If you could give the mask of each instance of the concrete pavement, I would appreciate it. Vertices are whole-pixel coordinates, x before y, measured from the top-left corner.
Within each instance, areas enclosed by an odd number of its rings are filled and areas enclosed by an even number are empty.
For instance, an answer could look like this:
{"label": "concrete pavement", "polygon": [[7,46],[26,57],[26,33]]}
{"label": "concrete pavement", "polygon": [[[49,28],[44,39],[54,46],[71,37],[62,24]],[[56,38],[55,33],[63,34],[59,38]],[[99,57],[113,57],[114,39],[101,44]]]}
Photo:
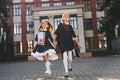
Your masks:
{"label": "concrete pavement", "polygon": [[[93,58],[81,58],[73,59],[73,71],[69,73],[70,77],[69,79],[66,80],[68,80],[120,80],[120,57],[95,57]],[[45,79],[43,74],[45,70],[44,63],[44,61],[30,61],[32,62],[26,61],[17,62],[7,63],[0,63],[0,80],[65,80],[63,76],[64,76],[64,70],[62,60],[60,59],[61,60],[52,61],[53,66],[51,66],[52,72],[52,78],[50,79]]]}

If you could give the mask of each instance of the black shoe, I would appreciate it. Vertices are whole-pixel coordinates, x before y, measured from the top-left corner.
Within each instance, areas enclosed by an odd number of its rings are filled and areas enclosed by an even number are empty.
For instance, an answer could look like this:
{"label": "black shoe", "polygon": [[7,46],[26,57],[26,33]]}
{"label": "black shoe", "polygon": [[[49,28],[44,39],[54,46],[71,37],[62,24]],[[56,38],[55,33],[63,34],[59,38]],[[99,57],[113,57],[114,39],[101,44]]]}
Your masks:
{"label": "black shoe", "polygon": [[67,69],[70,71],[72,71],[72,68]]}
{"label": "black shoe", "polygon": [[68,75],[64,75],[65,79],[66,78],[70,77]]}

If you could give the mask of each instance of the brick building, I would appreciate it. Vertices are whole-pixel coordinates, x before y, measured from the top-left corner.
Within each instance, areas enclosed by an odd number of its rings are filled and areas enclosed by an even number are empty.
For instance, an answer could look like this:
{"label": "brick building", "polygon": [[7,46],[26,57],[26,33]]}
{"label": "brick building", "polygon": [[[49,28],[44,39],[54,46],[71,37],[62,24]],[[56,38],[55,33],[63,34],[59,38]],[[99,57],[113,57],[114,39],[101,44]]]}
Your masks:
{"label": "brick building", "polygon": [[99,36],[97,29],[101,26],[101,22],[104,21],[105,14],[104,11],[97,11],[100,9],[104,2],[104,0],[12,0],[9,7],[9,13],[10,19],[9,17],[9,22],[11,26],[11,34],[13,35],[14,43],[14,52],[15,54],[20,53],[30,53],[32,50],[35,44],[34,40],[35,34],[36,31],[41,20],[45,19],[51,21],[51,22],[56,30],[57,26],[61,21],[61,17],[64,12],[69,12],[71,17],[70,20],[70,22],[74,29],[79,39],[79,41],[82,47],[81,49],[81,53],[85,53],[88,49],[92,49],[105,48],[106,46],[106,39],[103,34],[103,36]]}

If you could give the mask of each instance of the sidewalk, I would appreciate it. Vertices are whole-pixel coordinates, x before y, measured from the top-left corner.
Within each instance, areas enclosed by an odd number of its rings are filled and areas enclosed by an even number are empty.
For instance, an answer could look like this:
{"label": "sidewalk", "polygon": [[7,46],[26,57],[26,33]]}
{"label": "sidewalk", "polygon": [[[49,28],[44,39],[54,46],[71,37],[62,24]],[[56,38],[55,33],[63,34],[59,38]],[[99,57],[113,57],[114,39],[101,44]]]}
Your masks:
{"label": "sidewalk", "polygon": [[[74,71],[70,72],[70,78],[68,79],[67,80],[120,80],[120,57],[95,57],[93,58],[81,58],[73,59],[73,70]],[[63,76],[64,76],[64,70],[62,60],[55,60],[57,61],[52,61],[53,66],[51,66],[52,72],[53,73],[52,76],[54,76],[50,79],[44,79],[44,75],[43,74],[45,70],[44,63],[43,61],[30,61],[32,62],[25,61],[9,63],[0,63],[0,80],[66,80]]]}

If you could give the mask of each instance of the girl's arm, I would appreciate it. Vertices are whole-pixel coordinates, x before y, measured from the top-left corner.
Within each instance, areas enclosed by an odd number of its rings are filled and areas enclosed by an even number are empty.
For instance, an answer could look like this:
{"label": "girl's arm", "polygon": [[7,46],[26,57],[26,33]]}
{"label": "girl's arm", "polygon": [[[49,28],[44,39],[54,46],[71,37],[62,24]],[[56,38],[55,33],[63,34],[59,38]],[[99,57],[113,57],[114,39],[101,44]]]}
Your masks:
{"label": "girl's arm", "polygon": [[75,37],[74,40],[76,43],[79,49],[81,48],[81,46],[78,40],[78,37]]}
{"label": "girl's arm", "polygon": [[74,38],[73,39],[77,45],[80,50],[81,46],[78,40],[78,38],[75,33],[72,27],[73,26],[69,26],[71,27],[71,31],[72,35]]}
{"label": "girl's arm", "polygon": [[61,29],[62,23],[60,23],[57,28],[55,32],[54,33],[54,37],[53,42],[56,47],[57,44],[57,40],[56,40],[58,35],[61,33]]}
{"label": "girl's arm", "polygon": [[54,34],[54,37],[53,42],[56,42],[57,34]]}
{"label": "girl's arm", "polygon": [[57,45],[57,40],[56,42],[57,36],[57,34],[54,34],[54,37],[53,42],[56,47]]}

